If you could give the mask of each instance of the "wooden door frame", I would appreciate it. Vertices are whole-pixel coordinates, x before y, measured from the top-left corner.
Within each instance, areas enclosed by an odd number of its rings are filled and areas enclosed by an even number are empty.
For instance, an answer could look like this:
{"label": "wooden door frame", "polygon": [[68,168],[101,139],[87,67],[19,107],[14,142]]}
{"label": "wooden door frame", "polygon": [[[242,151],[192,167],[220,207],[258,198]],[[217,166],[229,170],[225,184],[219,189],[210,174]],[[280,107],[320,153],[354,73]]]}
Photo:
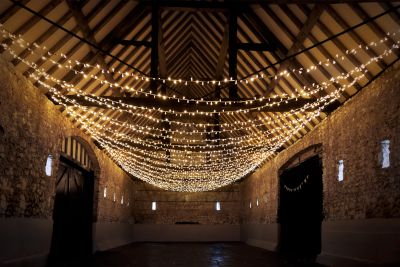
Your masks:
{"label": "wooden door frame", "polygon": [[[306,161],[312,158],[317,156],[319,158],[321,165],[321,169],[322,173],[321,177],[322,189],[321,187],[322,193],[322,207],[323,207],[324,201],[323,197],[324,191],[323,193],[324,188],[323,183],[323,163],[322,159],[323,147],[321,143],[319,143],[310,146],[298,152],[288,159],[278,170],[278,199],[277,216],[280,212],[281,206],[281,187],[282,185],[281,176],[284,171],[295,167],[300,165]],[[281,225],[282,224],[278,223],[278,247],[281,241]],[[322,209],[322,217],[323,215],[323,208]]]}

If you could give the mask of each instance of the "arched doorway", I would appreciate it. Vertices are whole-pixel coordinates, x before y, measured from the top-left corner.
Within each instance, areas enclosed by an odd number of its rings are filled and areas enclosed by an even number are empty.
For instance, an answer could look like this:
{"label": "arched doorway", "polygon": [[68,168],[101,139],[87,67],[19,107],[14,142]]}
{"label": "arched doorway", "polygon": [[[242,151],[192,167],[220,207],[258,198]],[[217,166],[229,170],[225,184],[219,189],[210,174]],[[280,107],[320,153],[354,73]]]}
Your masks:
{"label": "arched doorway", "polygon": [[93,161],[95,156],[90,154],[89,147],[85,145],[76,137],[68,137],[63,140],[59,164],[56,179],[55,192],[56,190],[53,213],[53,231],[49,262],[53,266],[59,265],[60,263],[80,261],[89,258],[92,252],[92,222],[93,224],[95,174]]}
{"label": "arched doorway", "polygon": [[321,146],[317,145],[305,150],[297,154],[288,161],[280,170],[279,175],[280,181],[278,217],[279,227],[280,225],[278,249],[281,254],[285,259],[295,263],[308,262],[312,262],[321,251],[321,224],[323,217],[323,196],[322,173]]}

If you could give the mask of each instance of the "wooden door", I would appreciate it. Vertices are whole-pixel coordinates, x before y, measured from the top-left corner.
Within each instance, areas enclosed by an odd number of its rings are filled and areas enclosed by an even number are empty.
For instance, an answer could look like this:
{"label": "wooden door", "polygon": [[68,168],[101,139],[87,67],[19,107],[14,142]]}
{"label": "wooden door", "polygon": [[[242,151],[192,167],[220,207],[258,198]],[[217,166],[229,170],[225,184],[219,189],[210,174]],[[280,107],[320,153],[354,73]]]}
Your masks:
{"label": "wooden door", "polygon": [[93,173],[85,170],[75,163],[65,158],[61,158],[56,183],[56,194],[53,213],[53,231],[51,253],[51,260],[60,261],[80,259],[84,258],[90,255],[92,251],[92,230],[93,188],[94,184],[93,177]]}
{"label": "wooden door", "polygon": [[280,177],[280,194],[278,214],[278,221],[280,225],[279,246],[279,250],[284,257],[293,260],[313,260],[321,251],[321,223],[323,218],[322,175],[322,166],[318,156],[314,156],[297,166],[283,171]]}

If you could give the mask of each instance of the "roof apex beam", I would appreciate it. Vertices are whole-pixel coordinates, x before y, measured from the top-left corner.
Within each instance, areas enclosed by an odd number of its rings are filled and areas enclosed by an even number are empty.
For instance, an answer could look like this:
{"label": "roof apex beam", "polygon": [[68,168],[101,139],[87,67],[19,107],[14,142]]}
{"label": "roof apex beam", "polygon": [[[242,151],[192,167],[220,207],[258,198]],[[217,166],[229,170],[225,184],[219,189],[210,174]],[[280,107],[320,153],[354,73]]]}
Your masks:
{"label": "roof apex beam", "polygon": [[237,49],[241,50],[252,51],[273,51],[277,48],[273,45],[268,43],[237,43]]}
{"label": "roof apex beam", "polygon": [[114,40],[114,44],[126,45],[139,46],[151,47],[151,42],[147,41],[131,40]]}

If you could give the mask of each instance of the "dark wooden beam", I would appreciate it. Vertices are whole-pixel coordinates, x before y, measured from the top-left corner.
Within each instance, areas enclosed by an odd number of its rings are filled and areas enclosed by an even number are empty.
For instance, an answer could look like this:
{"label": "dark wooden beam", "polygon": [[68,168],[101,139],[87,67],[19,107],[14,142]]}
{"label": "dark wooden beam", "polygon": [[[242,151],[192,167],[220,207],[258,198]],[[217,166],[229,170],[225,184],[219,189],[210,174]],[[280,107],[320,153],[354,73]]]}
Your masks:
{"label": "dark wooden beam", "polygon": [[[160,77],[163,78],[167,78],[168,75],[167,70],[166,56],[164,44],[163,32],[162,28],[161,11],[159,10],[157,14],[158,18],[158,40],[157,38],[158,44],[158,55],[159,67]],[[162,88],[163,94],[166,94],[166,87],[163,83]]]}
{"label": "dark wooden beam", "polygon": [[[222,99],[222,101],[212,105],[208,105],[200,102],[198,104],[190,103],[186,101],[180,101],[150,97],[125,97],[104,96],[96,98],[103,101],[113,101],[116,103],[131,105],[144,108],[158,110],[158,109],[175,111],[178,112],[182,112],[186,111],[187,113],[198,112],[208,112],[237,111],[241,109],[256,109],[253,111],[268,112],[286,112],[296,108],[301,108],[306,104],[315,102],[317,99],[312,99],[300,98],[291,100],[278,98],[274,99],[275,103],[279,101],[282,102],[278,105],[268,106],[269,100],[255,101],[252,99],[241,99],[239,100],[248,101],[247,105],[245,102],[238,102],[234,104],[226,104],[230,99]],[[87,97],[80,95],[68,95],[67,98],[76,101],[79,105],[108,109],[107,105],[91,101]],[[253,100],[252,104],[248,102]]]}
{"label": "dark wooden beam", "polygon": [[[66,2],[73,16],[85,39],[87,39],[89,42],[98,46],[98,42],[97,42],[86,18],[81,9],[81,5],[77,2],[72,0],[67,0]],[[109,68],[108,64],[106,63],[104,55],[97,50],[97,49],[92,46],[89,46],[97,62],[103,69],[108,70]],[[111,74],[105,71],[104,75],[108,82],[114,84],[115,80]],[[117,96],[122,94],[116,90],[112,90],[112,94]]]}
{"label": "dark wooden beam", "polygon": [[[229,66],[229,77],[234,80],[238,79],[237,78],[237,23],[237,12],[236,8],[231,8],[229,11]],[[237,85],[235,81],[231,82],[230,81],[229,90],[229,98],[234,99],[238,98]]]}
{"label": "dark wooden beam", "polygon": [[224,29],[223,37],[221,46],[219,54],[218,59],[217,65],[215,71],[215,78],[218,80],[222,79],[225,62],[227,56],[229,43],[229,23],[226,23]]}
{"label": "dark wooden beam", "polygon": [[[192,1],[170,0],[165,0],[163,1],[159,1],[159,6],[164,9],[168,9],[191,12],[195,11],[206,12],[228,12],[231,7],[234,6],[239,7],[248,6],[252,4],[264,3],[265,4],[310,4],[323,3],[327,4],[346,3],[376,2],[395,2],[399,0],[388,0],[390,1],[382,0],[320,0],[322,1],[314,0],[236,0],[220,2],[218,1]],[[147,1],[149,5],[152,1]]]}
{"label": "dark wooden beam", "polygon": [[[152,1],[152,8],[151,23],[152,27],[151,34],[151,59],[150,76],[153,77],[158,77],[158,48],[159,26],[159,22],[158,15],[159,9],[157,5],[156,6],[155,1]],[[150,85],[151,90],[155,93],[156,91],[157,93],[158,84],[155,80],[151,80]]]}
{"label": "dark wooden beam", "polygon": [[[159,7],[157,1],[152,1],[152,6],[151,23],[152,27],[151,34],[151,56],[150,77],[159,77],[159,71],[161,77],[166,78],[167,74],[165,54],[162,37],[161,20],[161,16]],[[166,130],[162,132],[163,139],[162,141],[165,146],[171,143],[170,139],[166,137],[170,128],[170,124],[165,120],[165,113],[161,115],[162,122],[161,127]],[[158,82],[154,80],[151,80],[150,87],[153,92],[158,92]],[[161,84],[161,93],[164,95],[168,92],[165,84]],[[167,162],[170,162],[170,152],[168,149],[166,152]]]}
{"label": "dark wooden beam", "polygon": [[159,1],[158,5],[159,3],[160,8],[165,9],[169,9],[174,10],[191,12],[195,11],[216,12],[225,12],[227,7],[227,6],[231,6],[231,5],[225,2],[219,2],[197,1],[185,1],[167,0],[165,1]]}
{"label": "dark wooden beam", "polygon": [[[292,45],[288,50],[285,56],[286,58],[293,54],[297,52],[311,31],[318,21],[323,12],[325,8],[325,4],[315,4],[310,14],[297,35]],[[272,80],[268,88],[264,94],[266,96],[273,92],[275,88],[282,76],[278,76],[278,78]],[[291,64],[293,60],[288,60],[281,63],[279,67],[276,72],[278,75],[282,71],[287,68],[289,64]]]}
{"label": "dark wooden beam", "polygon": [[[40,20],[40,16],[32,16],[23,24],[13,31],[13,34],[17,36],[25,34],[30,28],[35,26]],[[57,7],[62,1],[60,0],[55,0],[57,1],[52,1],[46,5],[39,11],[38,12],[39,14],[45,16]],[[15,14],[14,13],[18,8],[13,4],[11,7],[6,10],[6,12],[10,12],[11,14]],[[2,23],[6,22],[5,18],[9,18],[7,13],[2,13],[0,19],[0,23]],[[6,39],[1,42],[10,45],[11,43],[11,39]],[[1,47],[0,45],[0,53],[3,53],[5,50],[2,45]],[[22,4],[27,4],[25,3],[30,1],[21,1]]]}
{"label": "dark wooden beam", "polygon": [[277,48],[272,44],[268,43],[237,43],[237,48],[238,50],[255,51],[273,51]]}
{"label": "dark wooden beam", "polygon": [[[144,4],[140,3],[128,14],[115,26],[115,30],[110,32],[108,35],[99,42],[99,46],[105,51],[112,51],[115,46],[112,40],[119,39],[128,34],[132,27],[138,23],[144,17],[142,16],[146,11]],[[63,78],[63,80],[69,81],[72,83],[77,83],[83,78],[76,75],[73,71],[69,71]],[[95,58],[94,53],[90,52],[80,62],[85,62],[92,63]],[[78,45],[82,45],[84,43],[78,43]]]}
{"label": "dark wooden beam", "polygon": [[[220,81],[223,77],[225,62],[228,53],[229,41],[229,21],[225,24],[222,42],[220,50],[217,64],[215,72],[215,79]],[[213,123],[217,125],[214,126],[214,131],[213,135],[211,132],[211,128],[207,128],[207,135],[210,140],[212,136],[213,137],[217,140],[221,137],[219,132],[221,128],[220,123],[221,119],[219,114],[214,114],[213,119]],[[217,84],[215,87],[215,91],[214,96],[215,99],[220,99],[221,97],[221,86]],[[219,144],[219,141],[216,143]]]}
{"label": "dark wooden beam", "polygon": [[[344,29],[349,28],[351,27],[343,17],[333,8],[329,5],[326,5],[325,9],[332,18]],[[366,46],[367,44],[356,31],[350,31],[348,33],[352,39],[354,39],[355,42],[360,45]],[[364,52],[368,54],[371,58],[379,55],[372,49],[364,50]],[[379,61],[375,63],[378,64],[381,69],[382,69],[386,68],[387,64],[383,61]],[[392,12],[388,15],[393,15],[397,12]]]}
{"label": "dark wooden beam", "polygon": [[[20,10],[20,7],[18,5],[14,4],[13,4],[8,8],[4,11],[4,12],[0,14],[0,23],[3,24],[10,18],[18,11]],[[31,0],[23,0],[19,1],[20,4],[24,5],[30,1]]]}
{"label": "dark wooden beam", "polygon": [[151,42],[147,41],[130,40],[113,40],[114,44],[126,45],[126,46],[130,45],[135,46],[140,46],[151,47]]}
{"label": "dark wooden beam", "polygon": [[[29,49],[27,48],[18,56],[22,59],[24,59],[27,57],[31,54],[30,50],[34,47],[33,43],[40,45],[42,44],[55,33],[58,29],[58,28],[53,25],[51,25],[48,29],[39,36],[34,42],[30,44]],[[62,25],[66,23],[72,16],[73,15],[69,12],[63,16],[58,20],[56,22],[58,25]],[[12,64],[17,65],[21,62],[20,59],[13,59]],[[93,13],[93,9],[88,15],[90,17]],[[83,1],[82,0],[82,4],[86,4],[87,0]],[[56,52],[56,49],[51,50]],[[95,6],[96,9],[99,6]],[[43,58],[42,61],[44,61]]]}

